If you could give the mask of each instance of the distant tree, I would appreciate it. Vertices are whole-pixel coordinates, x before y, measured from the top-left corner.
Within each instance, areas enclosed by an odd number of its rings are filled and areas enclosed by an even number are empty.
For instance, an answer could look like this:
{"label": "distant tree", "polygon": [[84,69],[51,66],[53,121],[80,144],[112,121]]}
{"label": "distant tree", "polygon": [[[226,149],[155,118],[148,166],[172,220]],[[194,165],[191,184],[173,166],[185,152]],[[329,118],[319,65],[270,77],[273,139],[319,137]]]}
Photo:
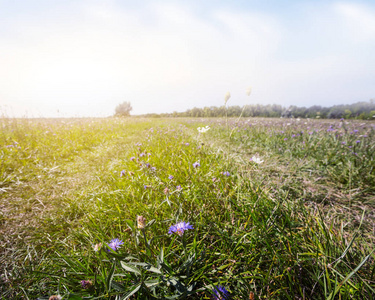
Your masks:
{"label": "distant tree", "polygon": [[130,102],[125,101],[125,102],[122,103],[118,105],[115,109],[115,116],[118,116],[125,117],[130,115],[130,111],[132,110],[132,107]]}

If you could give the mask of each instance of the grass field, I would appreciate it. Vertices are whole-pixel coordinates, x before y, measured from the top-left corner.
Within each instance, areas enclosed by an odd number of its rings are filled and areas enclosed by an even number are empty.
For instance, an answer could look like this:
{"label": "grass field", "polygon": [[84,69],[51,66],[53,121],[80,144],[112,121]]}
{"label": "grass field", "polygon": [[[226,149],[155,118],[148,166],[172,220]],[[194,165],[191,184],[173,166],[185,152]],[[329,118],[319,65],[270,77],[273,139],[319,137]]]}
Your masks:
{"label": "grass field", "polygon": [[[48,299],[53,295],[59,295],[64,299],[336,299],[375,299],[375,122],[339,120],[260,119],[165,119],[109,118],[105,119],[1,119],[0,152],[0,294],[3,299]],[[207,125],[212,129],[200,134],[196,128]]]}

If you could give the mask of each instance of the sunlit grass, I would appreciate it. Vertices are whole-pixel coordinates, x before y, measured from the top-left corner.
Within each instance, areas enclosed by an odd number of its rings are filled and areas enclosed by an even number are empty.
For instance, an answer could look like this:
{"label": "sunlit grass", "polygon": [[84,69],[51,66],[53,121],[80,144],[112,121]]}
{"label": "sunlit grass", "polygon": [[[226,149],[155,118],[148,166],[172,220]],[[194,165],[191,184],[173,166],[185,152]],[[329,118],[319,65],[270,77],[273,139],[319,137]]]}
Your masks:
{"label": "sunlit grass", "polygon": [[[209,299],[222,287],[236,299],[287,299],[374,299],[374,259],[373,248],[374,234],[371,230],[374,204],[374,134],[370,122],[364,125],[316,122],[306,124],[285,120],[229,120],[230,131],[221,120],[156,120],[138,119],[26,120],[3,119],[2,123],[1,152],[1,257],[2,274],[0,285],[3,298],[48,299],[51,294],[73,299],[96,297],[111,299],[182,299],[186,298]],[[180,222],[188,222],[191,227],[183,233],[170,228]],[[202,132],[196,130],[208,125],[212,130]]]}

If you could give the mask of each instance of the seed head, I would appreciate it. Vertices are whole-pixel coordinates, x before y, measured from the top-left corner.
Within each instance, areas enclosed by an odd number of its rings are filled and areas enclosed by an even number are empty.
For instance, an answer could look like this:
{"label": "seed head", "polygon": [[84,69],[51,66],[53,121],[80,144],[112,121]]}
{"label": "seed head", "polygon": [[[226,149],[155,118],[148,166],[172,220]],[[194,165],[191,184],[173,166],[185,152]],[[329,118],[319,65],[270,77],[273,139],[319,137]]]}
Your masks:
{"label": "seed head", "polygon": [[230,92],[228,92],[225,94],[224,101],[225,99],[225,104],[227,104],[227,103],[230,98],[231,97]]}

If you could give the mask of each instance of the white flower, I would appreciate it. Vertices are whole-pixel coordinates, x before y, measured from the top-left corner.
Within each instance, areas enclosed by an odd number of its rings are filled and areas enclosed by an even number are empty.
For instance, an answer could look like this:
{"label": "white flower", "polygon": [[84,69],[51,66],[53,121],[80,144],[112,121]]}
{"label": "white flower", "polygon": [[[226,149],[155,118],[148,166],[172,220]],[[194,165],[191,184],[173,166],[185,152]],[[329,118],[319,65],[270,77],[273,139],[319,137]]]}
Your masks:
{"label": "white flower", "polygon": [[246,91],[246,95],[249,96],[250,96],[250,95],[252,91],[251,87],[248,87]]}
{"label": "white flower", "polygon": [[253,156],[251,159],[252,161],[258,164],[260,164],[264,162],[264,160],[262,160],[258,157],[257,156]]}
{"label": "white flower", "polygon": [[198,127],[197,129],[199,133],[204,133],[208,131],[209,129],[210,131],[210,127],[208,125],[205,127]]}
{"label": "white flower", "polygon": [[93,247],[94,251],[96,252],[100,250],[102,246],[102,243],[97,243],[99,244],[95,244]]}
{"label": "white flower", "polygon": [[230,97],[231,97],[230,92],[227,92],[225,95],[224,101],[225,99],[225,105],[227,103]]}

